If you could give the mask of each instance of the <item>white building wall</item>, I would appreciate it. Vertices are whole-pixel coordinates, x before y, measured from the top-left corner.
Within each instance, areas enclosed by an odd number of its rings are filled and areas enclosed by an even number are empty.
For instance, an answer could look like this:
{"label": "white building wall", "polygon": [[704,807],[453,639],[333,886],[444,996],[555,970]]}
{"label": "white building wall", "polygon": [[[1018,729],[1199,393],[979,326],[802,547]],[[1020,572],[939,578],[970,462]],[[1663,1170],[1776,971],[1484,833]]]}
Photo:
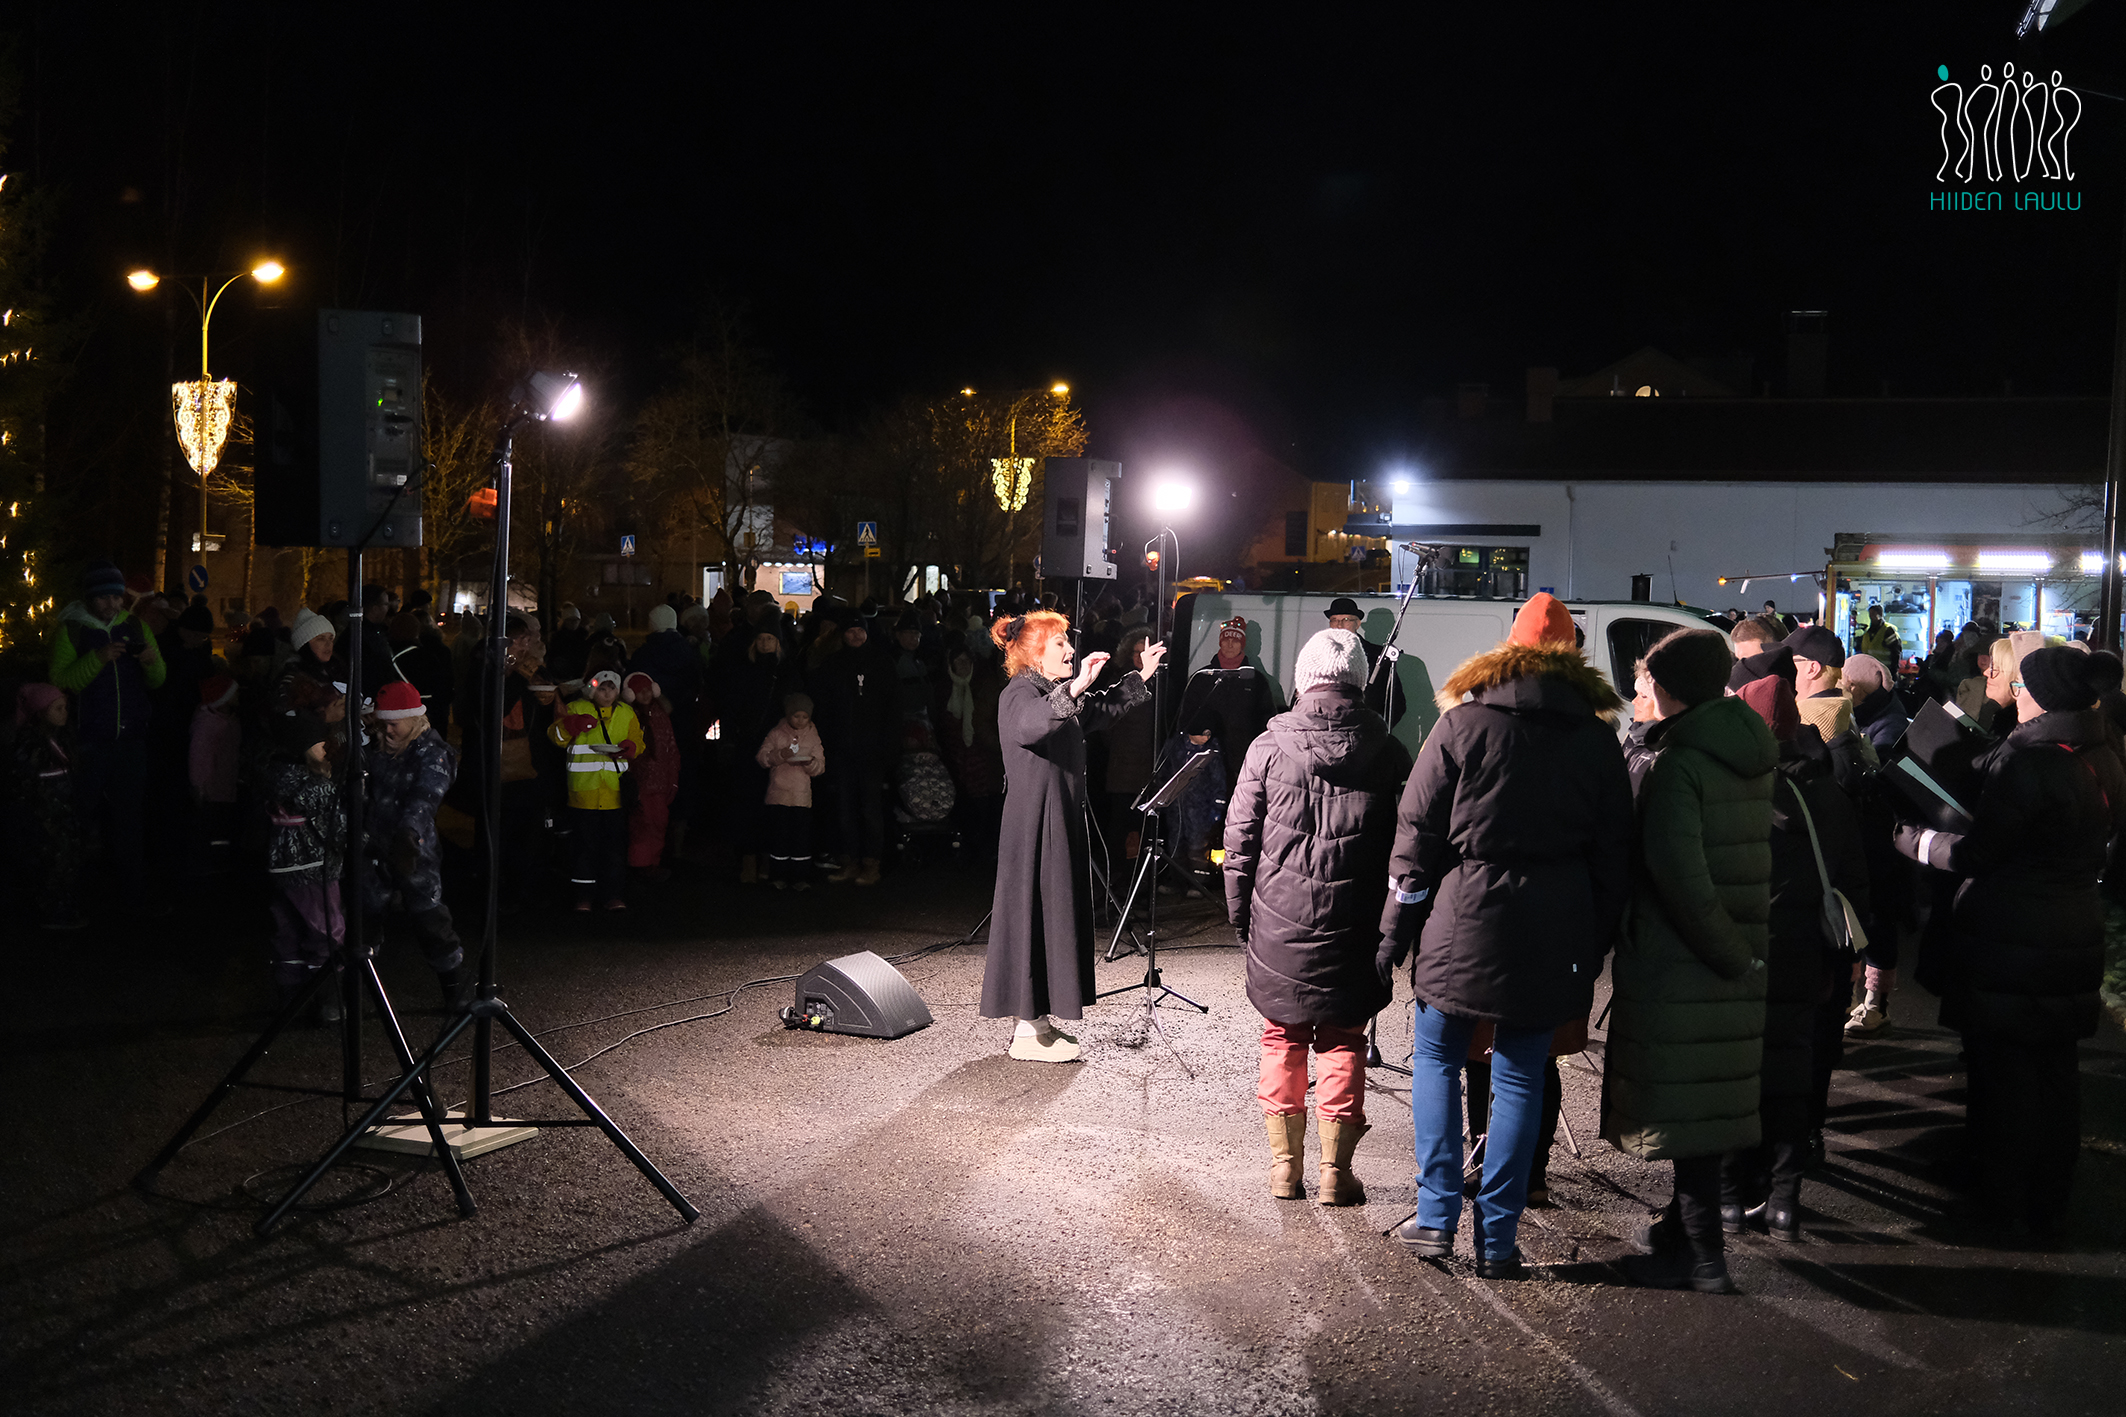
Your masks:
{"label": "white building wall", "polygon": [[[1465,539],[1529,547],[1530,587],[1580,599],[1627,599],[1633,573],[1650,574],[1653,597],[1715,609],[1776,599],[1783,609],[1812,609],[1818,593],[1814,583],[1752,585],[1746,602],[1738,587],[1719,587],[1717,577],[1766,573],[1821,571],[1836,534],[1861,532],[1917,538],[1952,533],[2060,531],[2063,490],[2050,484],[1872,484],[1745,482],[1599,482],[1421,481],[1394,498],[1395,525],[1537,524],[1540,536]],[[1397,552],[1394,576],[1398,588],[1409,580],[1410,556]]]}

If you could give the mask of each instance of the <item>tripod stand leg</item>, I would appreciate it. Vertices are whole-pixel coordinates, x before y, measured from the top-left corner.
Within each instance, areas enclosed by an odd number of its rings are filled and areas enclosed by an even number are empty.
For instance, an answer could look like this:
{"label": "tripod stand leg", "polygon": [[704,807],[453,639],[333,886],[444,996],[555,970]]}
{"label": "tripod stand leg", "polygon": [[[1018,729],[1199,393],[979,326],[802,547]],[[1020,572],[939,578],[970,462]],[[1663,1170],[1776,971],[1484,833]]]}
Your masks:
{"label": "tripod stand leg", "polygon": [[287,1002],[246,1054],[234,1065],[158,1154],[135,1178],[135,1184],[145,1184],[169,1164],[214,1111],[230,1096],[248,1073],[267,1053],[290,1022],[310,1006],[327,979],[333,977],[333,971],[322,967],[314,971],[311,980]]}
{"label": "tripod stand leg", "polygon": [[406,1073],[400,1076],[362,1118],[343,1134],[311,1171],[253,1228],[261,1238],[268,1236],[307,1191],[312,1188],[356,1141],[379,1122],[419,1075],[425,1074],[435,1058],[473,1022],[473,1015],[466,1013],[453,1020],[443,1033]]}
{"label": "tripod stand leg", "polygon": [[[422,1073],[413,1081],[410,1090],[426,1122],[435,1153],[449,1180],[462,1216],[471,1216],[478,1209],[465,1182],[459,1161],[444,1136],[443,1123],[448,1116],[434,1092],[430,1074]],[[372,957],[364,957],[361,962],[364,978],[402,1069],[411,1076],[415,1071],[414,1059],[378,974]]]}
{"label": "tripod stand leg", "polygon": [[664,1196],[686,1222],[693,1223],[701,1214],[576,1083],[570,1075],[538,1042],[535,1036],[504,1008],[499,1008],[495,1017],[549,1076],[564,1090],[579,1109],[600,1127],[608,1138]]}
{"label": "tripod stand leg", "polygon": [[1117,953],[1122,935],[1128,933],[1135,953],[1147,953],[1128,923],[1141,893],[1156,870],[1157,853],[1146,840],[1140,847],[1139,867],[1128,896],[1123,903],[1106,959],[1110,963],[1120,957]]}
{"label": "tripod stand leg", "polygon": [[1155,1008],[1169,998],[1178,1000],[1201,1013],[1208,1014],[1209,1010],[1207,1005],[1198,1002],[1160,982],[1155,985],[1160,991],[1159,997],[1149,1006]]}

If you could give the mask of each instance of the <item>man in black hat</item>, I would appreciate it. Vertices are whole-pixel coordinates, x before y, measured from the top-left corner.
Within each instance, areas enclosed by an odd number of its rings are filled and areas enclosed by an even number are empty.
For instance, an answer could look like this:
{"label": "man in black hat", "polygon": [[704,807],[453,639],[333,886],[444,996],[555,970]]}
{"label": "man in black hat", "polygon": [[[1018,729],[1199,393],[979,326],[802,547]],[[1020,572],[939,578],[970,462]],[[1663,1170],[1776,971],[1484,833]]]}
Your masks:
{"label": "man in black hat", "polygon": [[1338,596],[1324,612],[1329,628],[1347,630],[1358,635],[1367,661],[1367,681],[1363,696],[1364,705],[1387,719],[1392,727],[1408,709],[1407,697],[1396,684],[1392,714],[1387,706],[1394,677],[1392,665],[1388,675],[1376,677],[1376,667],[1385,647],[1365,639],[1361,630],[1363,615],[1355,600],[1348,596]]}

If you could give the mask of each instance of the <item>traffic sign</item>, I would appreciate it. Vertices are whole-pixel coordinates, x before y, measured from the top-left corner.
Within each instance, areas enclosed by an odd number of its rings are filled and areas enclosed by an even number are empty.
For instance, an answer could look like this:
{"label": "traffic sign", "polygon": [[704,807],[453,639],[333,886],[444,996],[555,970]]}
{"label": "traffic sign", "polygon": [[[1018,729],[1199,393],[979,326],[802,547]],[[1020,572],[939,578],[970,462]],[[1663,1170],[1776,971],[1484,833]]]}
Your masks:
{"label": "traffic sign", "polygon": [[857,541],[860,546],[876,548],[878,544],[877,521],[859,521]]}
{"label": "traffic sign", "polygon": [[882,554],[881,548],[876,545],[868,545],[863,548],[866,559],[871,559],[880,558]]}
{"label": "traffic sign", "polygon": [[636,553],[636,537],[632,535],[623,535],[620,539],[620,555],[624,557],[633,557]]}
{"label": "traffic sign", "polygon": [[192,594],[202,594],[207,590],[209,583],[208,573],[204,565],[196,565],[187,573],[186,584]]}

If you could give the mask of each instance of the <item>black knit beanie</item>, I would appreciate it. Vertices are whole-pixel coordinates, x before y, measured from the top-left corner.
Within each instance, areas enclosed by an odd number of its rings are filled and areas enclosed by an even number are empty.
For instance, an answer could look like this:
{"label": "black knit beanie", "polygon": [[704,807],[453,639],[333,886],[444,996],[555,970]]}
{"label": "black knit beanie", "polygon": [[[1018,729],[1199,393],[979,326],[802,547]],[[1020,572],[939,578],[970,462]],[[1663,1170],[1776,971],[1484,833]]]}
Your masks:
{"label": "black knit beanie", "polygon": [[1646,654],[1648,673],[1665,692],[1690,707],[1723,696],[1734,662],[1726,637],[1710,629],[1680,629],[1667,635]]}
{"label": "black knit beanie", "polygon": [[2034,650],[2023,656],[2019,671],[2019,679],[2045,711],[2079,711],[2095,706],[2099,693],[2092,670],[2096,667],[2091,656],[2055,645]]}

